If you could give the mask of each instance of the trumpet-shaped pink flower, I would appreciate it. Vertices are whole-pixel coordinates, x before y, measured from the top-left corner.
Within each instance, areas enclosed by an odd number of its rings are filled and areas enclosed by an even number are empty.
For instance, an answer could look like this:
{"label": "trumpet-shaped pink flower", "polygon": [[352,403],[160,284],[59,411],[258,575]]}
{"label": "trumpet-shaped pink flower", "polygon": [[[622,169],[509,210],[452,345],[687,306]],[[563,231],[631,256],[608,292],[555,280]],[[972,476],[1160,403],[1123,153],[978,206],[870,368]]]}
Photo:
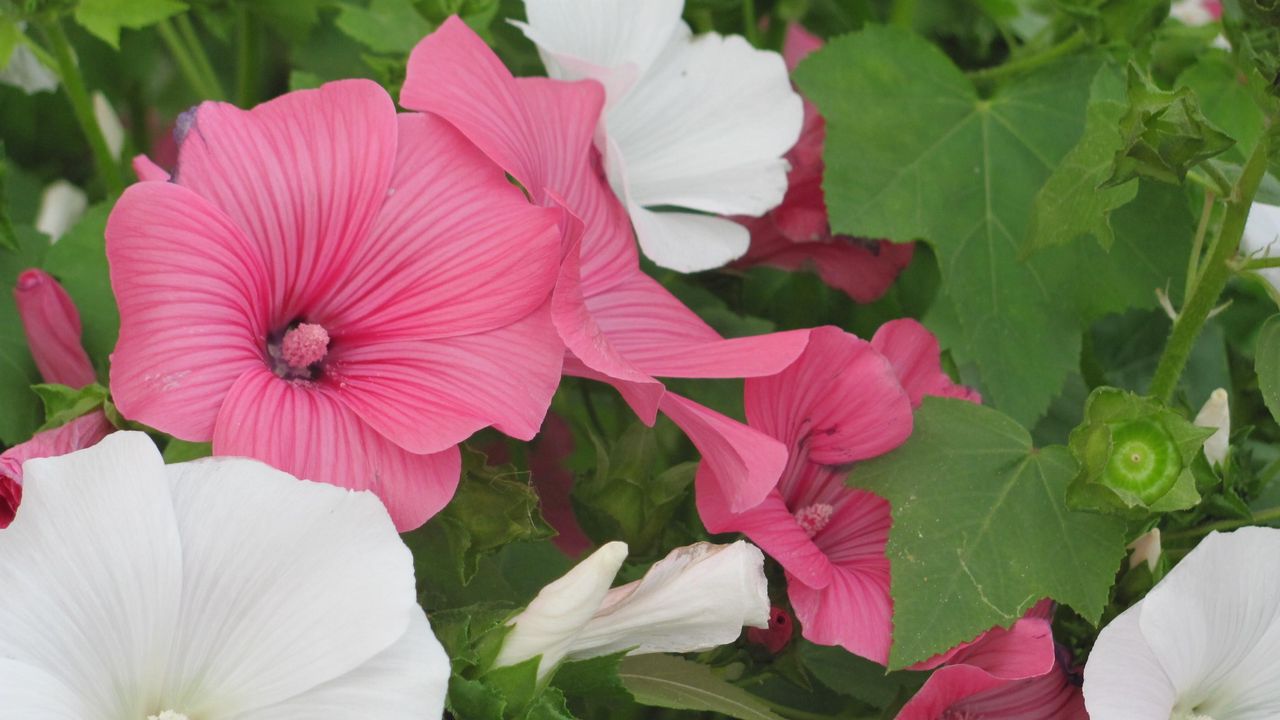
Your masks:
{"label": "trumpet-shaped pink flower", "polygon": [[[799,140],[786,156],[790,166],[786,196],[778,207],[760,218],[737,218],[751,233],[750,248],[738,265],[767,265],[787,270],[812,269],[829,285],[844,292],[858,302],[870,302],[883,295],[913,257],[913,245],[840,236],[831,233],[822,187],[824,165],[822,157],[825,135],[825,122],[812,102],[804,98],[804,121]],[[822,41],[798,25],[788,27],[783,53],[788,69],[793,71],[804,58],[822,46]]]}
{"label": "trumpet-shaped pink flower", "polygon": [[698,471],[698,511],[711,532],[743,532],[781,564],[786,572],[789,597],[805,638],[820,644],[838,645],[876,662],[886,663],[891,640],[890,566],[884,551],[892,521],[889,504],[877,495],[845,486],[848,464],[885,453],[906,440],[912,428],[912,410],[925,394],[961,395],[940,370],[936,340],[914,320],[900,320],[884,325],[869,344],[835,328],[816,329],[807,350],[794,364],[776,376],[746,380],[745,403],[749,425],[786,444],[790,460],[776,488],[758,506],[737,513],[717,491],[719,469],[703,462]]}
{"label": "trumpet-shaped pink flower", "polygon": [[77,311],[70,297],[57,281],[42,269],[27,269],[18,276],[14,291],[15,301],[33,359],[45,382],[61,384],[78,388],[94,383],[96,376],[91,362],[81,343],[81,322]]}
{"label": "trumpet-shaped pink flower", "polygon": [[786,450],[778,441],[665,389],[657,377],[736,378],[776,374],[793,361],[808,343],[808,331],[726,340],[640,269],[626,210],[611,191],[603,175],[599,153],[592,145],[605,94],[596,81],[563,82],[541,78],[514,78],[482,40],[453,17],[413,50],[400,102],[409,108],[434,113],[451,123],[523,185],[536,203],[565,210],[564,257],[553,300],[553,318],[569,353],[564,372],[613,384],[645,423],[653,423],[659,409],[681,427],[708,461],[720,467],[724,492],[735,509],[745,509],[759,502],[774,484],[786,463]]}
{"label": "trumpet-shaped pink flower", "polygon": [[121,317],[120,339],[112,359],[111,386],[123,413],[188,441],[213,441],[215,454],[256,457],[298,476],[379,494],[401,530],[417,527],[449,501],[459,476],[458,442],[487,425],[524,440],[536,434],[558,381],[564,351],[550,320],[549,296],[558,269],[559,213],[530,205],[498,168],[446,123],[424,114],[397,115],[390,98],[373,82],[352,80],[289,94],[245,112],[223,103],[203,103],[187,120],[173,181],[142,161],[143,181],[129,188],[114,208],[107,226],[107,250]]}

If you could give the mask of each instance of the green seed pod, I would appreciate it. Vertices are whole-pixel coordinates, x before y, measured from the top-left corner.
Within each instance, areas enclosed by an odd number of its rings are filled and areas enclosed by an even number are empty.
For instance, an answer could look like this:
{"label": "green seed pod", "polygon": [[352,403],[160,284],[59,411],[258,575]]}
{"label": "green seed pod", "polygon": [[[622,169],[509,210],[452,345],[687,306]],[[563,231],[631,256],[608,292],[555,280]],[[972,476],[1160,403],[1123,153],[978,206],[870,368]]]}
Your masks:
{"label": "green seed pod", "polygon": [[1150,418],[1110,424],[1111,438],[1111,453],[1102,479],[1105,485],[1130,492],[1149,505],[1163,497],[1175,484],[1183,468],[1183,463],[1173,438],[1160,424]]}

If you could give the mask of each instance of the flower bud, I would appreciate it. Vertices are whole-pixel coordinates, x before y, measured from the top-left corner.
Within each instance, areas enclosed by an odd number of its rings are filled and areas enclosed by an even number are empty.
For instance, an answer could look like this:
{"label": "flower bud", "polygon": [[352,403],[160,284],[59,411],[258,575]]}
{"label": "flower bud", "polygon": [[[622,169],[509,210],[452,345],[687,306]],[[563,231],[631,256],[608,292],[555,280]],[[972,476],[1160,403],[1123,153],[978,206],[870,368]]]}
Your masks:
{"label": "flower bud", "polygon": [[792,637],[794,629],[794,621],[791,615],[783,608],[774,605],[770,610],[768,627],[764,629],[756,628],[750,628],[747,632],[747,638],[749,642],[764,646],[771,654],[777,654],[788,645]]}
{"label": "flower bud", "polygon": [[1202,427],[1215,429],[1214,434],[1205,441],[1203,449],[1206,458],[1211,465],[1222,465],[1225,461],[1228,452],[1230,428],[1230,416],[1227,392],[1220,387],[1213,392],[1195,418],[1195,425]]}
{"label": "flower bud", "polygon": [[1154,420],[1143,418],[1110,425],[1112,446],[1104,477],[1104,483],[1113,488],[1127,490],[1149,504],[1161,498],[1172,488],[1183,468],[1175,443],[1167,430]]}
{"label": "flower bud", "polygon": [[52,276],[40,269],[27,269],[19,275],[14,293],[16,303],[30,350],[36,365],[45,381],[77,388],[95,383],[96,375],[91,362],[81,343],[81,325],[78,313],[70,297]]}
{"label": "flower bud", "polygon": [[43,192],[35,224],[36,229],[49,236],[55,242],[78,222],[87,208],[87,196],[82,190],[65,180],[60,179],[46,186]]}
{"label": "flower bud", "polygon": [[1129,560],[1129,568],[1134,569],[1145,562],[1151,572],[1155,571],[1162,549],[1160,531],[1158,527],[1153,529],[1139,537],[1126,547],[1132,551]]}

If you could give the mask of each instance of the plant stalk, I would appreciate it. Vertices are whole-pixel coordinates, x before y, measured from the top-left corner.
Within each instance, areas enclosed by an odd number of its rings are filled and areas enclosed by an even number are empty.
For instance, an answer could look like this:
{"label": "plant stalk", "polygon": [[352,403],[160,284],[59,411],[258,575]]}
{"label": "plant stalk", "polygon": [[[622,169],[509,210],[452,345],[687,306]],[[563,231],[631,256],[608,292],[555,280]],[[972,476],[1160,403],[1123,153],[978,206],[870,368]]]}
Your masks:
{"label": "plant stalk", "polygon": [[1264,524],[1280,520],[1280,507],[1274,507],[1252,514],[1250,519],[1240,519],[1222,520],[1188,529],[1164,533],[1161,538],[1168,540],[1190,539],[1202,536],[1214,531],[1224,531],[1257,524]]}
{"label": "plant stalk", "polygon": [[1086,44],[1086,38],[1082,32],[1077,31],[1062,41],[1042,51],[997,66],[970,71],[966,74],[974,81],[992,81],[1028,72],[1039,68],[1057,59],[1070,54]]}
{"label": "plant stalk", "polygon": [[1211,245],[1193,290],[1174,324],[1164,351],[1161,356],[1148,394],[1166,404],[1171,400],[1195,341],[1233,272],[1231,262],[1237,253],[1253,198],[1266,171],[1270,140],[1265,133],[1250,157],[1227,202],[1223,222]]}

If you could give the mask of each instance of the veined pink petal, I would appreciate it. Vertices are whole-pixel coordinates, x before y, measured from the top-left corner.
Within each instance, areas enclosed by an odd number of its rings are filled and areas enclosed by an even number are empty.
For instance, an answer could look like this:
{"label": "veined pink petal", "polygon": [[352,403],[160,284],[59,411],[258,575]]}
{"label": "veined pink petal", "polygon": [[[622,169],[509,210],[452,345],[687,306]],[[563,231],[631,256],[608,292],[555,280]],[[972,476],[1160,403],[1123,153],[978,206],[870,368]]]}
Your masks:
{"label": "veined pink petal", "polygon": [[188,441],[209,441],[223,398],[234,382],[249,369],[266,367],[265,347],[269,308],[267,271],[259,248],[227,216],[191,190],[171,183],[141,182],[128,188],[114,207],[106,227],[106,246],[112,283],[121,314],[119,341],[112,356],[110,380],[114,399],[123,414]]}
{"label": "veined pink petal", "polygon": [[523,184],[536,204],[549,205],[552,192],[586,225],[582,246],[582,281],[589,294],[608,287],[637,266],[638,258],[625,209],[604,182],[598,156],[592,144],[604,97],[603,89],[593,81],[568,83],[539,78],[514,78],[489,47],[458,18],[452,17],[419,43],[411,54],[400,102],[406,107],[437,114],[456,127],[496,163]]}
{"label": "veined pink petal", "polygon": [[78,312],[70,296],[54,278],[42,270],[28,269],[19,274],[14,291],[14,298],[33,359],[45,382],[65,385],[76,388],[95,383],[96,375],[91,362],[81,343],[81,324]]}
{"label": "veined pink petal", "polygon": [[[772,437],[778,438],[796,451],[804,450],[810,462],[825,465],[843,464],[880,455],[902,443],[911,434],[912,414],[909,399],[895,375],[893,366],[868,343],[833,327],[813,329],[809,344],[798,361],[777,375],[748,379],[745,390],[745,407],[749,423]],[[792,492],[784,488],[784,494],[791,498]]]}
{"label": "veined pink petal", "polygon": [[170,180],[170,174],[145,154],[139,154],[134,157],[132,161],[132,167],[136,176],[139,181],[155,181],[166,182]]}
{"label": "veined pink petal", "polygon": [[833,570],[831,582],[823,588],[813,588],[788,576],[788,594],[805,638],[817,644],[841,646],[853,653],[882,664],[887,662],[891,640],[892,612],[888,579],[836,566]]}
{"label": "veined pink petal", "polygon": [[401,447],[413,453],[438,453],[464,440],[474,432],[489,425],[520,439],[529,440],[538,432],[560,377],[563,349],[550,321],[549,303],[518,322],[490,332],[430,340],[369,337],[345,346],[336,343],[331,353],[331,379],[326,381],[352,410],[380,434]]}
{"label": "veined pink petal", "polygon": [[723,415],[671,392],[666,392],[659,407],[688,436],[700,453],[704,463],[711,466],[729,512],[742,512],[760,503],[774,487],[787,462],[787,450],[780,442]]}
{"label": "veined pink petal", "polygon": [[367,238],[349,259],[349,275],[308,306],[315,317],[328,318],[350,342],[363,342],[364,336],[389,335],[419,338],[439,338],[489,331],[522,319],[547,301],[555,281],[560,257],[559,211],[532,206],[502,172],[451,126],[434,116],[402,113],[398,119],[399,147],[389,194]]}
{"label": "veined pink petal", "polygon": [[797,23],[793,23],[788,26],[783,47],[783,57],[789,71],[794,71],[802,60],[823,46],[823,41],[817,36],[813,34]]}
{"label": "veined pink petal", "polygon": [[834,569],[831,563],[810,537],[799,525],[779,492],[773,489],[759,504],[740,513],[731,513],[720,481],[707,463],[701,463],[697,474],[696,499],[701,519],[711,533],[740,532],[746,535],[767,554],[779,562],[797,581],[814,588],[822,588],[830,583]]}
{"label": "veined pink petal", "polygon": [[455,445],[435,454],[412,454],[374,431],[343,403],[331,389],[315,384],[295,383],[278,378],[264,367],[245,373],[228,393],[213,438],[215,454],[256,458],[298,477],[357,490],[371,490],[384,502],[398,530],[403,532],[417,528],[446,505],[456,489],[460,474],[460,454]]}
{"label": "veined pink petal", "polygon": [[1078,680],[1074,679],[1066,665],[1066,651],[1055,650],[1050,637],[1047,643],[1033,624],[1041,621],[1024,619],[1017,622],[1027,624],[1024,629],[1016,625],[999,641],[1007,646],[990,654],[1005,656],[1000,662],[1007,674],[1017,675],[1014,679],[1003,677],[989,665],[959,662],[936,669],[922,688],[900,711],[897,720],[947,720],[951,718],[980,717],[995,720],[1088,720]]}
{"label": "veined pink petal", "polygon": [[21,500],[22,490],[22,464],[31,459],[59,456],[94,445],[115,429],[100,409],[57,427],[37,433],[29,440],[6,450],[0,454],[0,528],[6,528],[13,519]]}
{"label": "veined pink petal", "polygon": [[935,337],[917,321],[905,318],[891,321],[879,327],[871,342],[873,347],[890,360],[914,407],[918,407],[926,395],[956,398],[981,403],[981,395],[970,388],[954,383],[941,367],[938,342]]}
{"label": "veined pink petal", "polygon": [[246,111],[225,103],[205,102],[194,111],[181,143],[175,182],[192,189],[227,214],[260,249],[266,261],[274,326],[289,323],[315,300],[341,286],[354,254],[361,246],[387,194],[396,152],[396,120],[394,104],[381,87],[369,80],[343,80],[314,89],[289,93]]}
{"label": "veined pink petal", "polygon": [[723,338],[656,281],[636,269],[630,277],[605,292],[585,298],[587,306],[606,336],[620,354],[636,367],[655,377],[712,378],[732,378],[753,377],[780,372],[799,356],[809,342],[809,330],[802,330],[731,339]]}

